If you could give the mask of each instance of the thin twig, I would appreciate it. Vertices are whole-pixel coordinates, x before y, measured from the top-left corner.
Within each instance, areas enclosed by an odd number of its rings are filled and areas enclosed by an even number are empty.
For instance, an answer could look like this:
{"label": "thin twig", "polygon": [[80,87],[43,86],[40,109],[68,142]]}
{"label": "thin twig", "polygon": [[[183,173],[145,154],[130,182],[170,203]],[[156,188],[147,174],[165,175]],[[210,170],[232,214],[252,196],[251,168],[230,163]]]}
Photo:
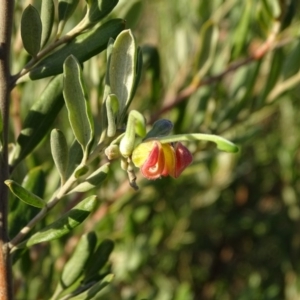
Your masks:
{"label": "thin twig", "polygon": [[161,115],[169,111],[185,100],[193,94],[202,86],[206,86],[219,81],[224,77],[230,73],[237,70],[241,67],[249,64],[255,61],[261,60],[266,54],[275,48],[279,48],[275,44],[276,39],[280,28],[280,22],[276,21],[270,34],[264,43],[259,47],[248,57],[244,59],[234,62],[228,66],[225,70],[218,74],[199,81],[199,80],[193,78],[188,86],[181,91],[176,94],[173,99],[165,99],[162,103],[168,103],[157,112],[152,115],[149,122],[151,125]]}

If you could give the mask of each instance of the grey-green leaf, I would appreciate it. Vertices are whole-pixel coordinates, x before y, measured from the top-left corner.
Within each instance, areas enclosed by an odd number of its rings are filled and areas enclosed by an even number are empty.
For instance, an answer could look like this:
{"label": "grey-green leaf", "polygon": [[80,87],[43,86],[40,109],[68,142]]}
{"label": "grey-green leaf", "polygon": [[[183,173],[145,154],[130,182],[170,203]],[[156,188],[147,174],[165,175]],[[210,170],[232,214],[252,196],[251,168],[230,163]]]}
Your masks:
{"label": "grey-green leaf", "polygon": [[79,62],[83,62],[96,55],[105,49],[110,38],[114,38],[124,29],[125,25],[125,21],[121,19],[113,19],[99,26],[97,26],[78,36],[71,41],[49,55],[43,59],[30,71],[29,76],[32,80],[34,80],[43,78],[59,74],[63,72],[63,64],[66,58],[72,54],[76,57]]}
{"label": "grey-green leaf", "polygon": [[71,126],[74,134],[77,140],[81,144],[84,154],[88,149],[88,147],[91,142],[93,138],[94,127],[92,118],[89,106],[87,102],[83,81],[81,68],[78,62],[74,56],[69,56],[66,60],[64,64],[64,85],[63,92],[66,104],[68,111],[68,115]]}
{"label": "grey-green leaf", "polygon": [[108,126],[107,127],[107,133],[108,137],[112,137],[115,135],[116,131],[116,117],[118,113],[119,109],[119,105],[118,98],[113,94],[109,94],[107,97],[106,102],[106,109]]}
{"label": "grey-green leaf", "polygon": [[119,117],[122,115],[127,104],[130,100],[133,89],[135,84],[136,66],[137,49],[135,39],[131,31],[129,30],[125,30],[119,34],[115,41],[110,58],[109,69],[109,81],[111,92],[116,95],[119,101]]}
{"label": "grey-green leaf", "polygon": [[86,269],[85,277],[83,281],[83,283],[88,283],[92,281],[99,280],[102,267],[106,264],[112,251],[113,251],[114,246],[114,242],[112,240],[106,239],[107,240],[103,240],[96,250],[93,256],[93,259],[89,264]]}
{"label": "grey-green leaf", "polygon": [[98,22],[111,12],[118,2],[118,0],[87,0],[86,2],[87,2],[89,7],[88,12],[88,19],[90,23],[96,23]]}
{"label": "grey-green leaf", "polygon": [[64,102],[62,93],[63,83],[62,76],[56,76],[47,86],[43,92],[40,97],[34,104],[31,108],[24,121],[23,125],[23,129],[18,137],[14,155],[10,164],[15,167],[18,163],[28,155],[39,143],[44,137],[50,129],[54,120],[63,106]]}
{"label": "grey-green leaf", "polygon": [[72,285],[79,277],[83,272],[86,264],[88,260],[92,255],[97,242],[97,237],[94,231],[89,233],[82,235],[77,245],[75,250],[72,255],[65,265],[61,276],[60,283],[64,289]]}
{"label": "grey-green leaf", "polygon": [[59,0],[58,7],[58,14],[59,22],[58,29],[58,33],[59,35],[62,31],[67,21],[71,16],[75,10],[79,2],[79,0]]}
{"label": "grey-green leaf", "polygon": [[98,282],[94,284],[89,288],[83,292],[73,297],[67,299],[74,300],[87,300],[98,299],[98,297],[101,296],[97,294],[100,292],[113,280],[114,276],[113,274],[107,274],[103,279]]}
{"label": "grey-green leaf", "polygon": [[36,244],[53,240],[61,237],[68,233],[84,221],[95,207],[97,203],[97,199],[96,196],[90,196],[82,201],[69,211],[62,216],[56,221],[52,223],[40,230],[34,234],[28,239],[18,245],[18,248],[29,247]]}
{"label": "grey-green leaf", "polygon": [[41,7],[41,16],[42,28],[41,43],[41,47],[43,47],[47,42],[51,34],[52,28],[53,27],[54,13],[55,9],[53,0],[42,0]]}
{"label": "grey-green leaf", "polygon": [[76,186],[73,190],[72,190],[68,193],[79,192],[85,192],[90,190],[100,185],[107,177],[107,175],[109,171],[109,164],[106,164],[104,165],[98,169],[85,179],[85,181]]}
{"label": "grey-green leaf", "polygon": [[32,5],[28,5],[23,12],[21,20],[21,35],[24,47],[28,53],[32,56],[36,56],[40,49],[41,42],[42,28],[42,24],[40,16],[36,8],[35,9]]}
{"label": "grey-green leaf", "polygon": [[45,202],[41,198],[34,194],[29,191],[20,185],[16,182],[12,180],[6,180],[5,183],[9,188],[12,193],[18,198],[22,201],[27,204],[35,207],[42,208],[45,206]]}
{"label": "grey-green leaf", "polygon": [[59,173],[61,178],[61,182],[64,183],[66,179],[66,176],[68,164],[68,153],[69,155],[68,147],[66,139],[64,135],[61,131],[57,129],[53,129],[51,133],[50,143],[51,147],[51,151],[54,162]]}

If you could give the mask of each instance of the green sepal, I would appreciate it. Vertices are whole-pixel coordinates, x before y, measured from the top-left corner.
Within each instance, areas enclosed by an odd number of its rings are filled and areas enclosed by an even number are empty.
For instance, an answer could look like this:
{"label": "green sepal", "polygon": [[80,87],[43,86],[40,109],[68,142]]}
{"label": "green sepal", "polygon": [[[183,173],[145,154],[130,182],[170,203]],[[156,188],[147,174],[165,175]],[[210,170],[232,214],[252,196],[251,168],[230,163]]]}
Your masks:
{"label": "green sepal", "polygon": [[86,192],[100,185],[107,177],[109,170],[109,162],[98,169],[85,179],[84,182],[83,182],[78,185],[67,194],[69,194],[75,192]]}
{"label": "green sepal", "polygon": [[170,120],[164,119],[158,119],[153,125],[151,129],[146,135],[144,139],[145,140],[156,137],[169,135],[173,129],[173,124]]}
{"label": "green sepal", "polygon": [[113,9],[118,3],[118,0],[86,0],[86,1],[88,5],[88,9],[87,16],[89,23],[93,24],[98,22],[110,13]]}
{"label": "green sepal", "polygon": [[66,58],[71,55],[74,55],[78,60],[81,63],[96,55],[105,49],[109,39],[117,36],[125,27],[125,21],[121,19],[112,19],[101,25],[97,26],[78,36],[68,43],[67,43],[43,59],[28,73],[31,80],[35,80],[59,74],[63,72],[63,64]]}
{"label": "green sepal", "polygon": [[69,121],[76,139],[81,144],[84,155],[86,158],[88,154],[88,149],[93,139],[94,129],[93,119],[91,113],[90,108],[88,104],[83,81],[81,68],[78,62],[74,56],[69,56],[66,60],[64,64],[64,85],[63,92],[68,113]]}
{"label": "green sepal", "polygon": [[23,12],[21,19],[21,35],[24,47],[29,54],[34,57],[36,56],[40,49],[41,44],[42,28],[42,24],[40,16],[36,8],[29,4],[25,9]]}
{"label": "green sepal", "polygon": [[5,183],[9,188],[12,193],[19,199],[25,203],[31,206],[33,206],[39,208],[43,208],[45,205],[46,204],[43,199],[32,193],[20,185],[16,182],[12,180],[6,180]]}
{"label": "green sepal", "polygon": [[114,242],[112,240],[106,239],[107,240],[103,240],[97,248],[94,254],[93,253],[93,258],[90,262],[88,266],[86,267],[85,274],[83,281],[84,284],[87,283],[94,281],[99,280],[101,276],[101,270],[108,261],[110,255],[113,250],[114,246]]}
{"label": "green sepal", "polygon": [[85,268],[86,264],[91,257],[94,251],[97,241],[97,237],[94,231],[89,233],[82,235],[70,259],[68,260],[63,269],[60,280],[60,284],[64,289],[70,286],[80,277],[83,272]]}
{"label": "green sepal", "polygon": [[43,47],[47,42],[51,34],[52,29],[53,27],[54,15],[55,9],[53,0],[42,0],[41,5],[41,18],[42,26],[41,43],[41,47]]}
{"label": "green sepal", "polygon": [[37,101],[34,103],[26,117],[23,124],[23,128],[19,136],[18,135],[16,146],[10,164],[14,167],[29,154],[30,154],[35,147],[36,147],[49,131],[56,117],[60,111],[64,104],[64,101],[62,93],[63,83],[62,76],[58,76],[49,83]]}
{"label": "green sepal", "polygon": [[64,135],[61,131],[57,129],[53,129],[51,133],[50,142],[52,156],[56,167],[60,175],[62,184],[65,182],[67,174],[68,160],[68,153],[69,155],[68,147],[66,139]]}
{"label": "green sepal", "polygon": [[59,219],[40,230],[34,234],[28,239],[18,245],[17,248],[29,247],[36,244],[49,241],[60,238],[68,233],[73,229],[82,223],[96,206],[97,202],[96,196],[90,196],[82,201],[69,211],[59,218]]}

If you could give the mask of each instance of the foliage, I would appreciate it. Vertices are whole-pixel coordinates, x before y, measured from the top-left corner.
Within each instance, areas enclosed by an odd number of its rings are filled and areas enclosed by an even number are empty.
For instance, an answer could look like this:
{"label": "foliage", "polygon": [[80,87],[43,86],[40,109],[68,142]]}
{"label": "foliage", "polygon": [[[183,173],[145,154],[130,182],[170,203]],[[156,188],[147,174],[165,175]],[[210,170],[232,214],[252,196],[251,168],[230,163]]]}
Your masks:
{"label": "foliage", "polygon": [[[16,2],[12,62],[14,88],[11,99],[10,160],[11,178],[5,182],[10,190],[9,234],[12,239],[9,245],[13,254],[16,299],[173,299],[178,300],[201,299],[297,299],[299,295],[299,228],[299,133],[300,108],[298,103],[300,75],[299,6],[296,0],[263,0],[163,1],[153,0],[111,1],[66,1],[36,0],[26,7],[24,1]],[[155,139],[172,145],[177,141],[189,141],[186,145],[194,158],[193,163],[177,179],[166,177],[153,181],[142,177],[130,160],[132,152],[138,144],[142,145],[145,139]],[[220,152],[219,148],[233,153],[237,149],[227,138],[240,146],[238,154]],[[198,142],[202,139],[217,142],[218,150],[214,144]],[[173,124],[173,135],[169,135]]]}

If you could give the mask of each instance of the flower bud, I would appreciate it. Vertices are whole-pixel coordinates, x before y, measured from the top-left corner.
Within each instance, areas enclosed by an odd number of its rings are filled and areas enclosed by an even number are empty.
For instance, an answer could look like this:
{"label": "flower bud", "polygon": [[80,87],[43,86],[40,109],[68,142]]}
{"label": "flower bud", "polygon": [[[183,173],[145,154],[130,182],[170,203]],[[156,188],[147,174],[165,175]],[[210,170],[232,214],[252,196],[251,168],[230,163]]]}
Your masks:
{"label": "flower bud", "polygon": [[109,160],[111,160],[116,159],[120,157],[120,151],[118,145],[114,144],[109,146],[105,149],[105,154]]}

